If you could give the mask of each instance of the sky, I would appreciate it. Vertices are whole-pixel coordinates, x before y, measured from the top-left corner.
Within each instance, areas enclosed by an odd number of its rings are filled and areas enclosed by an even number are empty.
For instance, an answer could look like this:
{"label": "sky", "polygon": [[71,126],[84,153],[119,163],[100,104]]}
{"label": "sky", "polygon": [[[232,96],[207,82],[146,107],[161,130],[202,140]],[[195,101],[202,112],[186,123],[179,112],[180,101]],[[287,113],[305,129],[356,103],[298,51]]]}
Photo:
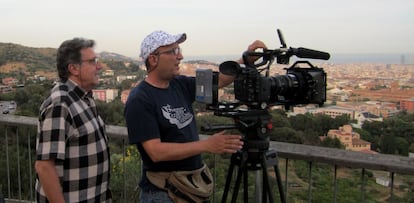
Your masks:
{"label": "sky", "polygon": [[193,0],[30,0],[2,0],[0,7],[0,42],[9,42],[31,47],[47,47],[56,48],[65,40],[77,37],[83,37],[96,40],[96,52],[106,51],[118,53],[126,56],[138,58],[140,43],[145,36],[155,30],[163,30],[173,34],[186,33],[188,39],[181,45],[184,56],[198,56],[235,55],[243,52],[251,42],[257,39],[262,40],[269,49],[276,49],[281,47],[276,30],[280,28],[288,47],[303,47],[335,54],[373,53],[414,54],[414,0],[408,0],[218,0],[197,1]]}

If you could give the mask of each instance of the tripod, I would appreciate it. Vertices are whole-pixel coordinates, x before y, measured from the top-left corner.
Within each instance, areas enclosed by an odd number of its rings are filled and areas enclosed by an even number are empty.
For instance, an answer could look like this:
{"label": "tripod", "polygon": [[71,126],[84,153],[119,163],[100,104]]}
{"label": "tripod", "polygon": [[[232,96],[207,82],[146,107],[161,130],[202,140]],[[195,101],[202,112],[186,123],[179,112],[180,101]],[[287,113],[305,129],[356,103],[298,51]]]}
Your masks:
{"label": "tripod", "polygon": [[272,193],[271,186],[269,180],[268,167],[272,166],[275,173],[280,196],[281,203],[285,203],[285,197],[281,180],[280,172],[278,166],[277,154],[276,151],[272,150],[257,152],[250,152],[242,150],[232,155],[223,195],[222,202],[225,203],[229,192],[230,186],[232,179],[235,166],[238,166],[237,175],[235,182],[234,189],[233,187],[232,203],[236,202],[242,178],[243,178],[243,196],[244,202],[248,202],[248,170],[254,170],[252,171],[262,170],[262,202],[264,203],[268,201],[272,203],[274,202],[274,198]]}
{"label": "tripod", "polygon": [[255,171],[262,170],[262,202],[264,203],[268,202],[273,203],[274,199],[269,180],[268,167],[273,167],[276,177],[281,202],[285,203],[286,201],[278,165],[278,160],[276,150],[269,150],[268,131],[271,127],[269,125],[271,117],[267,111],[260,110],[262,111],[253,111],[248,114],[244,114],[236,119],[237,126],[244,135],[245,139],[244,148],[231,156],[231,161],[228,172],[222,199],[222,202],[225,203],[229,192],[230,186],[235,168],[235,166],[238,166],[237,175],[233,189],[232,203],[236,202],[241,182],[243,178],[243,196],[244,202],[248,202],[248,170]]}

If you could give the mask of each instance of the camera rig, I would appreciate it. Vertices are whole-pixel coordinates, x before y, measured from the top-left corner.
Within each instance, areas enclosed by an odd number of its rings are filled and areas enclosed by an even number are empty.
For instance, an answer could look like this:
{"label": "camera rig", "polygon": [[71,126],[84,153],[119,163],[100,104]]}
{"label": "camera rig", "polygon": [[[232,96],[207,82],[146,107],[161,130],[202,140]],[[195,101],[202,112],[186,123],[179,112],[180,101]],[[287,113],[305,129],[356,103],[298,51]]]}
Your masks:
{"label": "camera rig", "polygon": [[201,130],[206,131],[215,131],[229,129],[238,129],[243,136],[244,146],[240,151],[232,155],[231,162],[223,196],[222,202],[226,201],[233,170],[235,165],[239,166],[232,202],[235,202],[242,175],[244,178],[244,201],[248,202],[246,170],[263,170],[263,202],[269,201],[273,203],[273,196],[270,189],[267,171],[267,166],[274,166],[281,201],[286,202],[277,165],[277,156],[274,150],[269,151],[269,133],[272,128],[271,116],[268,110],[269,105],[284,105],[286,109],[293,105],[314,103],[322,106],[326,99],[326,72],[321,68],[314,66],[308,61],[297,61],[291,66],[285,69],[286,75],[269,76],[270,67],[275,60],[279,64],[289,64],[290,57],[295,56],[300,58],[319,59],[328,60],[330,56],[328,53],[305,48],[287,48],[285,41],[279,28],[277,32],[282,46],[278,49],[265,49],[261,52],[244,52],[242,57],[245,64],[239,64],[234,61],[227,61],[220,64],[219,69],[220,73],[234,76],[234,94],[237,102],[218,102],[218,72],[214,72],[210,69],[197,69],[196,74],[196,101],[207,104],[207,109],[212,110],[216,116],[232,117],[235,125],[204,125]]}
{"label": "camera rig", "polygon": [[[287,48],[284,40],[281,31],[277,30],[282,47],[274,50],[266,49],[261,52],[244,52],[243,55],[244,66],[234,61],[227,61],[220,64],[219,69],[223,74],[236,76],[234,83],[234,94],[237,102],[229,105],[231,107],[242,105],[246,105],[250,108],[255,109],[264,109],[270,105],[285,105],[285,108],[295,105],[313,103],[322,106],[326,99],[326,72],[321,68],[314,66],[308,61],[296,61],[291,67],[285,68],[286,75],[269,76],[270,67],[275,60],[279,64],[289,64],[290,57],[295,56],[301,58],[322,59],[327,60],[331,56],[327,53],[305,48]],[[227,103],[219,103],[217,96],[217,84],[211,84],[213,98],[209,98],[209,101],[203,101],[205,95],[200,95],[197,91],[197,100],[209,104],[207,109],[219,111],[217,113],[234,110],[231,108],[226,109]],[[206,81],[199,75],[213,74],[212,78],[217,77],[217,73],[204,73],[208,70],[197,70],[197,90],[201,87],[205,87],[207,83],[211,83],[211,77]],[[258,63],[251,62],[251,58],[263,59]],[[217,83],[217,79],[213,82]]]}

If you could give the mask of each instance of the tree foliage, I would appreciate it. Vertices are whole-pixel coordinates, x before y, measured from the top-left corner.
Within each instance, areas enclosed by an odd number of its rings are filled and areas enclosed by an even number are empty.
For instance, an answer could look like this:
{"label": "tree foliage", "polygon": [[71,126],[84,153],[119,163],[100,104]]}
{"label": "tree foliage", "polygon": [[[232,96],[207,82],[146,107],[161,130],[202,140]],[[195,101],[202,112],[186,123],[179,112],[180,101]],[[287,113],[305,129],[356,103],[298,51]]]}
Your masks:
{"label": "tree foliage", "polygon": [[97,109],[99,113],[99,114],[103,119],[106,124],[114,125],[125,126],[126,124],[124,117],[124,105],[120,100],[119,98],[116,99],[108,103],[106,103],[102,101],[96,100]]}
{"label": "tree foliage", "polygon": [[363,133],[365,131],[363,138],[366,138],[366,140],[371,142],[373,149],[378,151],[382,153],[391,154],[397,154],[407,156],[410,150],[410,143],[414,143],[414,126],[412,120],[414,114],[409,114],[402,112],[394,117],[388,118],[381,122],[377,121],[365,122],[362,126]]}

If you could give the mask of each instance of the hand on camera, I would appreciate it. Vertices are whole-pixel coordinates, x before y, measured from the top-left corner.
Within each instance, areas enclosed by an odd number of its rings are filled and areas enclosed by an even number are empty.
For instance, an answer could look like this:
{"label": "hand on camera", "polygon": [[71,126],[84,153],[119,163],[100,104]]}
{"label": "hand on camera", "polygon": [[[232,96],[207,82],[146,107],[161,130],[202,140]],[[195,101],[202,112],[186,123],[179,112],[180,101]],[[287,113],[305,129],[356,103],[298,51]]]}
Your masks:
{"label": "hand on camera", "polygon": [[[267,46],[260,40],[255,40],[253,43],[248,46],[247,52],[253,52],[257,50],[255,49],[267,49]],[[261,57],[255,56],[249,56],[247,60],[248,60],[249,64],[251,64],[253,63]],[[239,64],[245,64],[245,61],[244,63],[243,58],[240,58],[238,61]]]}

